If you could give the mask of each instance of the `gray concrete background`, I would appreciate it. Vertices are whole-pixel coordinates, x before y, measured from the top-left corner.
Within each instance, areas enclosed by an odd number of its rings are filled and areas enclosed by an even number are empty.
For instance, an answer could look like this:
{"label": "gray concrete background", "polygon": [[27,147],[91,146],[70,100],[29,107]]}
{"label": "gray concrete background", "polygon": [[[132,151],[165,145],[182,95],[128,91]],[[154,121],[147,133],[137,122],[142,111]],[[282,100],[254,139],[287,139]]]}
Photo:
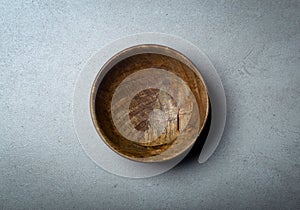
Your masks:
{"label": "gray concrete background", "polygon": [[[126,209],[274,209],[300,209],[300,146],[300,1],[111,1],[5,1],[1,0],[0,5],[0,150],[0,207],[4,209],[42,208],[49,209],[95,208]],[[183,37],[198,46],[210,57],[221,77],[227,95],[228,111],[228,119],[223,138],[215,154],[204,165],[199,165],[196,160],[185,161],[167,173],[152,178],[137,180],[121,178],[110,174],[95,165],[82,150],[75,135],[72,123],[72,100],[76,79],[88,58],[105,44],[118,38],[138,32],[163,32]]]}

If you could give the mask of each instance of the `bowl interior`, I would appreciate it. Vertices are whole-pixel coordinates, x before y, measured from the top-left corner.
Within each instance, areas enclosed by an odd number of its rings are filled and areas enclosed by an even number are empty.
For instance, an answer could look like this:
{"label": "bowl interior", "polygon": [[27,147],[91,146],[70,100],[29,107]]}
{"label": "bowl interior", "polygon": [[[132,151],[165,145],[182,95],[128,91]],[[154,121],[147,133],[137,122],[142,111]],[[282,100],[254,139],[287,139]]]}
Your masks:
{"label": "bowl interior", "polygon": [[200,133],[206,121],[209,109],[209,102],[207,90],[204,82],[199,72],[196,68],[185,56],[174,50],[167,47],[156,45],[139,45],[124,50],[111,58],[102,68],[96,78],[91,93],[91,113],[94,125],[97,131],[107,145],[113,150],[119,154],[129,159],[144,162],[156,162],[168,160],[181,154],[193,145]]}

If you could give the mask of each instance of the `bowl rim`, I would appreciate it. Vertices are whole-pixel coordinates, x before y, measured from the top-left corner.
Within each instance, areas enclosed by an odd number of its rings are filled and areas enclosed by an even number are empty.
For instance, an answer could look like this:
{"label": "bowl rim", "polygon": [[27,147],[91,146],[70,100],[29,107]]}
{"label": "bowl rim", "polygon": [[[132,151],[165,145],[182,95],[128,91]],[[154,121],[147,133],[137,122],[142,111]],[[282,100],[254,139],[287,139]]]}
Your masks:
{"label": "bowl rim", "polygon": [[[209,102],[210,104],[208,89],[204,79],[203,79],[202,75],[194,63],[186,56],[177,50],[167,46],[159,44],[138,44],[126,48],[118,52],[111,57],[102,65],[95,78],[92,85],[90,93],[90,103],[89,105],[90,109],[90,113],[92,120],[93,125],[101,139],[111,150],[122,157],[133,161],[146,163],[161,162],[170,160],[179,156],[185,152],[192,147],[201,133],[207,121],[208,116],[209,112]],[[154,156],[146,157],[135,157],[127,155],[119,151],[111,145],[102,132],[96,118],[95,100],[98,90],[99,86],[107,73],[111,70],[111,68],[121,61],[135,55],[144,54],[144,53],[161,54],[172,58],[181,62],[185,64],[197,75],[204,87],[204,91],[207,99],[205,108],[205,114],[203,122],[199,130],[197,135],[194,139],[190,140],[188,145],[177,152],[162,159],[156,160],[158,159],[153,160],[152,157]],[[171,54],[166,54],[158,52],[141,52],[128,55],[128,53],[133,51],[138,48],[141,49],[146,50],[150,48],[155,48],[161,50],[161,52],[168,52]],[[125,56],[120,59],[121,55],[125,55]],[[108,68],[110,64],[112,67]]]}

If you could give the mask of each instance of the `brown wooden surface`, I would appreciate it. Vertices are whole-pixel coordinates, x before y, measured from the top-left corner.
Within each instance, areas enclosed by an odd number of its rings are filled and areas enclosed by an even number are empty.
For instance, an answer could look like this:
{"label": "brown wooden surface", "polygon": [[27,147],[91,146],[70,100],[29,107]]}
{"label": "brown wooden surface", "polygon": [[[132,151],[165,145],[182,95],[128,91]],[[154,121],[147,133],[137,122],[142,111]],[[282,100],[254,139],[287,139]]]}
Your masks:
{"label": "brown wooden surface", "polygon": [[183,63],[173,58],[159,54],[147,53],[132,56],[116,64],[105,76],[100,84],[95,96],[94,105],[95,118],[94,122],[97,128],[104,140],[112,149],[126,157],[136,160],[147,162],[159,161],[168,159],[181,153],[183,149],[187,149],[195,140],[199,134],[206,120],[208,112],[208,97],[205,85],[196,72]]}

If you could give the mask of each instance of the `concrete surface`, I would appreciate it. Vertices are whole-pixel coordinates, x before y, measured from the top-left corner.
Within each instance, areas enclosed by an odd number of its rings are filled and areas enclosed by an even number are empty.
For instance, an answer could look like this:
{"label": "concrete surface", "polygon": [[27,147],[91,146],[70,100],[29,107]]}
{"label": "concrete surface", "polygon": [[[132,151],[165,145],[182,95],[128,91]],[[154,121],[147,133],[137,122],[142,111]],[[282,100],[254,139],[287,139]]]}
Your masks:
{"label": "concrete surface", "polygon": [[[0,117],[0,208],[8,209],[172,209],[300,209],[300,81],[300,1],[294,1],[102,1],[2,1],[0,3],[0,108],[1,112]],[[95,165],[82,150],[75,135],[72,122],[72,100],[76,79],[88,58],[105,44],[118,38],[138,32],[163,32],[183,37],[200,47],[211,58],[221,77],[227,94],[228,112],[228,119],[223,138],[215,154],[203,165],[197,164],[197,158],[184,161],[167,173],[150,179],[132,180],[118,177],[110,174]]]}

